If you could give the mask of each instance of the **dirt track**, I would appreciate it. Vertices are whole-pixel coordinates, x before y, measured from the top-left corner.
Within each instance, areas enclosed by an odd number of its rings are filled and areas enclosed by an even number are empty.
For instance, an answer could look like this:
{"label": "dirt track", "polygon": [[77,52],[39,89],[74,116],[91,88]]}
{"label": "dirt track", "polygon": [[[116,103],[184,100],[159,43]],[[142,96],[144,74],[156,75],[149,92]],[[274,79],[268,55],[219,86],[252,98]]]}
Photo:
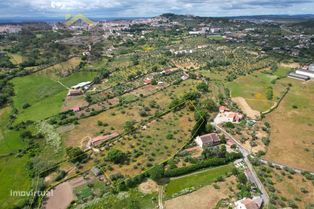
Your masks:
{"label": "dirt track", "polygon": [[252,109],[243,97],[234,97],[233,96],[232,101],[236,103],[239,107],[249,118],[254,119],[258,119],[256,118],[260,117],[260,113],[257,111]]}

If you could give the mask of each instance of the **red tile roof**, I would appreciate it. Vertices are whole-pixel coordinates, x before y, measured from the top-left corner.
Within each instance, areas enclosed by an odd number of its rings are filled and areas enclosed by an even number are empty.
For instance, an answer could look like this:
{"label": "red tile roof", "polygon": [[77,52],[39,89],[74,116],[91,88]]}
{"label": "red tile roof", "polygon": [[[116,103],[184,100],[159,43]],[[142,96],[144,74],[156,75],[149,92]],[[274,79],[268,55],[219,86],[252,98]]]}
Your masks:
{"label": "red tile roof", "polygon": [[220,140],[217,134],[215,133],[211,133],[209,134],[208,134],[200,136],[201,141],[202,139],[203,144],[209,144],[207,143],[213,144],[218,143]]}
{"label": "red tile roof", "polygon": [[91,140],[91,144],[95,146],[97,146],[101,144],[103,142],[111,139],[119,135],[117,132],[113,132],[113,133],[105,135],[103,135],[95,137]]}

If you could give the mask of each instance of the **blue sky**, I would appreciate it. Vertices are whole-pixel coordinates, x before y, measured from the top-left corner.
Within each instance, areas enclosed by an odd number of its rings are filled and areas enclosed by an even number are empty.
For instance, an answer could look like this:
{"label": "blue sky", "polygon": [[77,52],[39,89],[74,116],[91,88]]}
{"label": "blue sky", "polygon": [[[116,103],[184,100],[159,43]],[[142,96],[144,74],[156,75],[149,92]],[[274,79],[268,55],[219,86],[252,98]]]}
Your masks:
{"label": "blue sky", "polygon": [[170,12],[180,14],[189,14],[203,16],[228,16],[251,15],[280,14],[314,14],[314,0],[0,0],[0,18],[23,17],[62,17],[66,14],[71,14],[82,13],[90,17],[146,17],[155,16],[164,13]]}

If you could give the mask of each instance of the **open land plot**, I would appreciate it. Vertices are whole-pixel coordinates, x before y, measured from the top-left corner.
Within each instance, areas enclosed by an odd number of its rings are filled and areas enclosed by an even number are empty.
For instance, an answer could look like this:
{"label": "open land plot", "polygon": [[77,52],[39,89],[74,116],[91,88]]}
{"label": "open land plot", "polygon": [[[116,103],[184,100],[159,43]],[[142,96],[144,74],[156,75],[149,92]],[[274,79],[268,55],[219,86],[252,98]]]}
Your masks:
{"label": "open land plot", "polygon": [[11,108],[8,107],[0,109],[0,155],[3,155],[16,152],[20,149],[22,149],[26,147],[26,143],[21,140],[20,136],[20,132],[8,129],[7,126],[9,122],[9,116],[11,112]]}
{"label": "open land plot", "polygon": [[78,96],[69,96],[65,97],[62,107],[61,112],[66,111],[72,109],[72,108],[77,106],[80,107],[84,107],[88,105],[88,103],[85,99],[84,95],[80,95]]}
{"label": "open land plot", "polygon": [[16,65],[21,64],[26,58],[19,54],[15,54],[11,53],[9,54],[10,60],[11,62]]}
{"label": "open land plot", "polygon": [[232,171],[233,167],[234,168],[232,164],[222,166],[205,170],[203,171],[197,172],[194,174],[187,175],[182,177],[174,178],[170,180],[166,187],[166,197],[170,198],[170,197],[179,192],[185,189],[192,188],[196,189],[204,186],[209,184],[213,182],[219,177],[224,176]]}
{"label": "open land plot", "polygon": [[150,209],[158,207],[157,206],[157,195],[156,193],[150,194],[144,194],[135,189],[133,189],[126,192],[121,192],[117,194],[111,194],[104,197],[97,201],[89,203],[85,208],[88,209],[99,209],[108,208],[112,209],[133,208]]}
{"label": "open land plot", "polygon": [[241,77],[232,82],[227,83],[227,87],[231,90],[231,97],[241,97],[245,99],[249,105],[253,110],[261,111],[265,111],[269,109],[273,105],[275,100],[277,96],[280,96],[280,92],[273,91],[274,96],[272,100],[267,99],[267,87],[273,86],[272,81],[278,77],[271,75],[258,72],[253,73],[244,77]]}
{"label": "open land plot", "polygon": [[31,185],[31,180],[25,168],[28,161],[28,156],[18,157],[14,156],[1,157],[0,162],[0,185],[1,183],[0,192],[0,208],[6,209],[8,208],[12,208],[13,205],[17,206],[21,206],[27,201],[28,197],[18,196],[11,195],[10,191],[30,191]]}
{"label": "open land plot", "polygon": [[270,122],[271,126],[270,143],[265,158],[269,160],[289,165],[289,166],[302,168],[306,170],[314,171],[314,138],[313,140],[314,132],[314,118],[313,114],[314,110],[314,82],[308,82],[305,83],[287,78],[280,81],[283,83],[291,83],[292,87],[280,104],[278,108],[268,115],[267,115],[266,120]]}
{"label": "open land plot", "polygon": [[260,176],[260,179],[262,179],[266,189],[270,195],[275,198],[271,201],[276,208],[281,208],[290,207],[295,205],[299,208],[313,208],[314,202],[314,186],[312,181],[307,179],[301,174],[290,174],[289,172],[282,170],[278,170],[264,165],[256,167],[257,172]]}
{"label": "open land plot", "polygon": [[[112,169],[105,169],[106,174],[109,175],[119,172],[124,175],[133,176],[140,173],[155,164],[158,164],[168,159],[178,152],[184,146],[191,140],[191,130],[194,124],[194,113],[185,108],[177,112],[171,112],[158,119],[154,120],[147,124],[145,129],[140,129],[134,134],[125,136],[114,142],[108,145],[108,147],[126,152],[130,155],[130,162],[126,165],[119,166],[111,164]],[[107,151],[101,154],[104,155]]]}
{"label": "open land plot", "polygon": [[[75,128],[66,133],[65,133],[63,137],[66,145],[71,146],[79,146],[82,140],[88,137],[93,137],[100,134],[101,131],[104,132],[116,131],[121,134],[123,131],[123,126],[125,122],[132,120],[139,122],[147,119],[147,117],[140,117],[140,111],[145,107],[149,107],[149,104],[154,101],[158,106],[158,108],[151,108],[150,106],[150,111],[147,110],[148,116],[153,116],[157,111],[162,112],[168,110],[168,106],[174,96],[180,97],[190,90],[194,90],[196,85],[199,81],[188,80],[183,82],[177,86],[172,86],[151,96],[144,98],[140,99],[140,100],[125,106],[120,106],[113,108],[94,116],[79,120],[79,124],[75,126]],[[97,121],[101,121],[104,123],[109,125],[105,126],[107,127],[97,126]]]}
{"label": "open land plot", "polygon": [[10,191],[29,191],[31,184],[31,180],[25,168],[28,161],[28,156],[23,156],[17,157],[15,154],[6,156],[5,155],[10,153],[14,153],[21,149],[25,148],[26,145],[27,144],[20,139],[20,133],[16,131],[7,129],[7,126],[11,109],[7,107],[7,108],[0,109],[0,155],[4,155],[0,157],[0,184],[2,185],[0,188],[0,208],[11,208],[12,205],[21,206],[28,199],[25,197],[17,197],[10,195]]}
{"label": "open land plot", "polygon": [[171,199],[167,200],[165,203],[165,209],[175,209],[179,208],[184,209],[203,209],[216,208],[216,207],[222,199],[226,199],[229,203],[234,201],[236,197],[235,198],[236,184],[236,178],[232,176],[227,178],[223,182],[219,182],[216,184],[219,188],[216,187],[215,189],[213,185],[208,185],[201,188],[191,193],[187,194]]}
{"label": "open land plot", "polygon": [[252,109],[247,102],[243,97],[234,97],[233,96],[232,101],[236,103],[243,112],[244,113],[250,118],[255,119],[260,117],[260,113],[257,111]]}
{"label": "open land plot", "polygon": [[[67,88],[62,85],[56,81],[49,78],[49,77],[41,75],[27,75],[29,76],[20,77],[13,79],[12,82],[14,86],[15,95],[13,99],[14,106],[20,111],[17,118],[17,122],[20,122],[24,120],[39,120],[53,115],[61,111],[62,104],[64,99],[67,93]],[[83,81],[90,80],[97,74],[94,72],[85,72],[76,72],[69,76],[60,79],[59,81],[66,86],[71,86]],[[24,109],[22,105],[29,104],[30,106]]]}
{"label": "open land plot", "polygon": [[58,76],[63,76],[71,74],[73,71],[77,69],[80,63],[81,59],[78,57],[74,57],[64,62],[59,63],[44,69],[36,73],[36,74],[41,75],[47,75],[55,77]]}
{"label": "open land plot", "polygon": [[48,199],[44,206],[45,208],[46,209],[53,209],[57,208],[60,209],[64,209],[68,207],[70,203],[74,200],[74,196],[71,185],[69,182],[66,182],[62,183],[53,189],[52,194],[54,194],[50,197]]}

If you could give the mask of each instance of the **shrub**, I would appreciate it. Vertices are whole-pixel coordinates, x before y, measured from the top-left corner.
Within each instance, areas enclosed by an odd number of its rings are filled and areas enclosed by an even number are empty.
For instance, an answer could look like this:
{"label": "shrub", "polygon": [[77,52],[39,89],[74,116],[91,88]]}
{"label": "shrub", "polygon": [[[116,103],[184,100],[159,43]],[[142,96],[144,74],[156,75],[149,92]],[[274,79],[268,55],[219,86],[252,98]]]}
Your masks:
{"label": "shrub", "polygon": [[127,159],[127,154],[121,151],[116,149],[113,149],[109,151],[107,155],[107,160],[108,160],[116,164],[120,164],[124,163]]}

